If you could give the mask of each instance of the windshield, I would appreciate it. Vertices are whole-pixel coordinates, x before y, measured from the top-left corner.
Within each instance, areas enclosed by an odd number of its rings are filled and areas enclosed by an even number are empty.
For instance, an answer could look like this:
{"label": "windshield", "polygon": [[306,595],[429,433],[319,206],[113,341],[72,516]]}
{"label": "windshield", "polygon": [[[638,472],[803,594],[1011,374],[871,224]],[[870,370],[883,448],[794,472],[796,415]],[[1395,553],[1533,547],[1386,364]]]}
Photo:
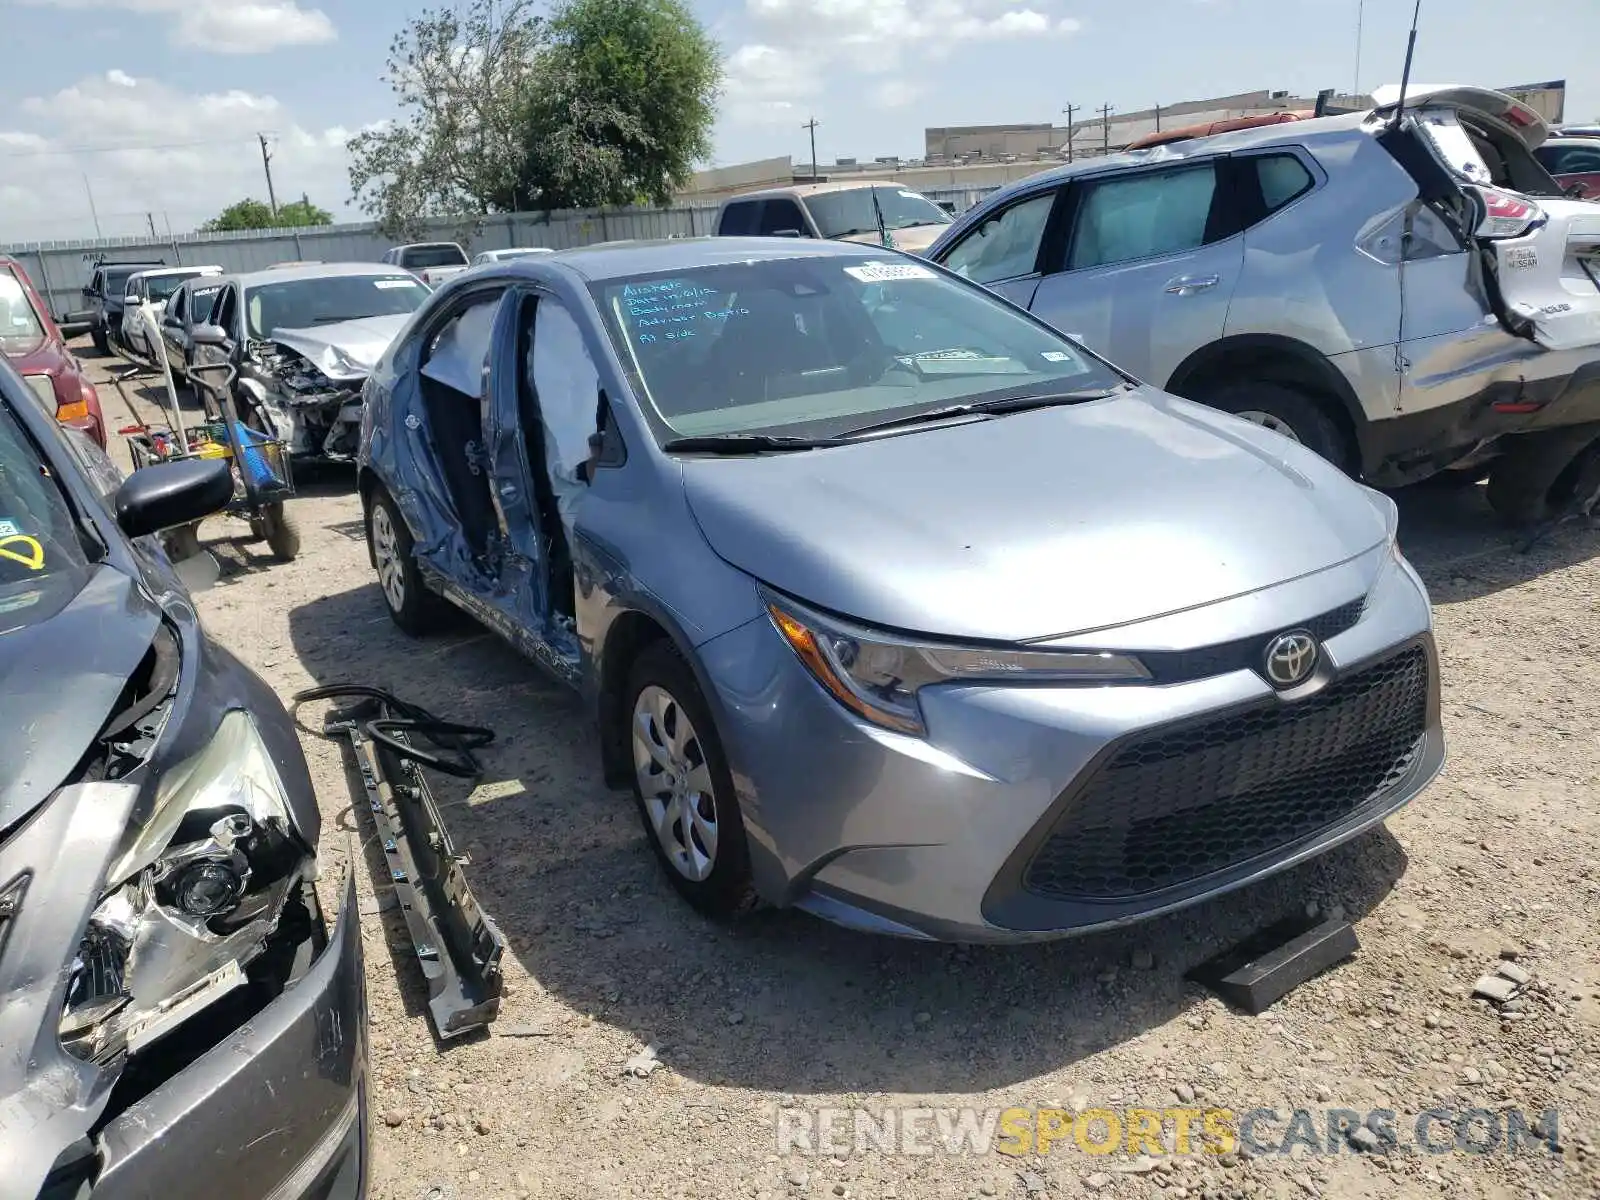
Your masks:
{"label": "windshield", "polygon": [[54,615],[82,588],[88,577],[90,561],[79,526],[49,463],[23,430],[9,405],[0,399],[0,636]]}
{"label": "windshield", "polygon": [[890,416],[986,398],[1113,388],[1124,381],[1117,373],[1067,340],[978,289],[908,260],[827,256],[716,266],[605,281],[591,287],[619,357],[629,369],[636,388],[667,430],[666,438],[764,432],[807,437],[834,436]]}
{"label": "windshield", "polygon": [[[878,229],[877,211],[881,210],[885,229],[890,231],[922,225],[951,223],[951,218],[933,202],[916,192],[892,186],[882,186],[816,194],[804,199],[823,237],[836,238],[865,233],[875,233]],[[874,208],[874,194],[878,208]]]}
{"label": "windshield", "polygon": [[36,342],[45,335],[25,289],[10,267],[0,268],[0,339],[16,339]]}
{"label": "windshield", "polygon": [[413,313],[431,293],[414,276],[390,276],[328,276],[260,285],[249,289],[246,307],[249,337],[263,339],[278,329],[295,329],[365,318]]}
{"label": "windshield", "polygon": [[458,246],[451,244],[440,244],[408,248],[401,254],[401,264],[409,269],[425,269],[435,267],[460,266],[469,264],[465,254]]}
{"label": "windshield", "polygon": [[158,303],[167,301],[178,288],[188,279],[200,277],[200,273],[196,273],[147,277],[145,282],[149,302]]}

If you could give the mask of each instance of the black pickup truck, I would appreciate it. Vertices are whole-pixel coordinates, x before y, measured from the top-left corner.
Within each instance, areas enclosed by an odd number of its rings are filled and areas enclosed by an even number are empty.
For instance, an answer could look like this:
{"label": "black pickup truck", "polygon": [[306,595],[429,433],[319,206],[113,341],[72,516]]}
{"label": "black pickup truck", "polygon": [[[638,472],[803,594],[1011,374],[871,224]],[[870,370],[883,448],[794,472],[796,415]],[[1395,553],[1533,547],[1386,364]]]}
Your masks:
{"label": "black pickup truck", "polygon": [[139,262],[100,262],[95,265],[89,284],[82,291],[86,304],[91,335],[94,346],[102,355],[110,352],[109,339],[119,335],[122,322],[123,300],[128,279],[138,271],[166,266],[163,259]]}

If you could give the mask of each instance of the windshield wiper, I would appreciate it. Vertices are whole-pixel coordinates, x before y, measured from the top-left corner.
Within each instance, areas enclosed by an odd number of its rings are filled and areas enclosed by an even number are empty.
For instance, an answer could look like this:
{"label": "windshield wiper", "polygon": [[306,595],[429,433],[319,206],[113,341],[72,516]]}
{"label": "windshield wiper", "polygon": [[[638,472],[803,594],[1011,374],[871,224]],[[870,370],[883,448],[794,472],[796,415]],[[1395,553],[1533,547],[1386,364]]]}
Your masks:
{"label": "windshield wiper", "polygon": [[1070,405],[1103,399],[1128,389],[1129,385],[1119,384],[1109,388],[1031,395],[1018,395],[946,406],[890,419],[855,428],[842,435],[845,440],[887,430],[967,416],[997,416],[1044,408]]}
{"label": "windshield wiper", "polygon": [[370,314],[353,315],[346,315],[318,316],[313,318],[312,324],[339,323],[369,318]]}
{"label": "windshield wiper", "polygon": [[663,443],[663,449],[668,452],[697,452],[732,455],[741,455],[771,452],[801,451],[845,444],[840,438],[807,438],[777,435],[733,434],[681,437]]}

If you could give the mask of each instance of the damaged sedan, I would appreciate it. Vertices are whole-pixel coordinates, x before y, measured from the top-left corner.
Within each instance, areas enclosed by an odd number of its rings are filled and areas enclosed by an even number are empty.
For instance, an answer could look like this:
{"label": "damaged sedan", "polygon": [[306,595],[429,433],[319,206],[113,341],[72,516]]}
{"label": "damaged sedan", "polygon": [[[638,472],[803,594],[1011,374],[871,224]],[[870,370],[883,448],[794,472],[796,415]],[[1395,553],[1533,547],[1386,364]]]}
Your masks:
{"label": "damaged sedan", "polygon": [[366,1186],[365,1009],[353,874],[342,881],[339,918],[331,931],[315,890],[320,813],[294,727],[269,686],[204,634],[190,600],[155,537],[164,528],[200,519],[229,501],[233,482],[226,462],[199,459],[153,465],[124,479],[96,445],[38,411],[12,369],[0,363],[0,739],[6,765],[0,794],[0,1195],[26,1200],[212,1197],[218,1185],[199,1162],[226,1163],[228,1192],[244,1200],[357,1199]]}
{"label": "damaged sedan", "polygon": [[1145,387],[1053,328],[956,275],[892,250],[819,239],[723,237],[600,245],[475,269],[439,289],[378,365],[368,387],[358,481],[381,599],[402,630],[427,633],[448,601],[474,615],[586,695],[609,784],[632,788],[645,833],[671,883],[698,909],[728,917],[764,900],[879,933],[961,941],[1027,941],[1122,925],[1242,887],[1359,835],[1417,796],[1443,763],[1437,664],[1427,593],[1396,545],[1397,507],[1306,448],[1259,426]]}
{"label": "damaged sedan", "polygon": [[227,278],[213,306],[210,320],[228,336],[220,351],[195,350],[197,361],[221,352],[238,370],[234,393],[242,420],[255,430],[283,440],[297,461],[350,462],[355,458],[360,426],[362,388],[372,367],[430,291],[412,274],[382,264],[302,264]]}

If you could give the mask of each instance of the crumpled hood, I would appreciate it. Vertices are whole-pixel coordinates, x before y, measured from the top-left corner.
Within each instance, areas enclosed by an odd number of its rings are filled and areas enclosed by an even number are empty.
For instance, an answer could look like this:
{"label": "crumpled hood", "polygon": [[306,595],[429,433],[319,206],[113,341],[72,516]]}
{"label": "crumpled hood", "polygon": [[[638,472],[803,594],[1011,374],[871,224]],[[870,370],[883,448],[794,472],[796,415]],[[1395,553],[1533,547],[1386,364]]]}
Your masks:
{"label": "crumpled hood", "polygon": [[298,329],[276,328],[269,334],[272,340],[304,356],[332,380],[364,379],[410,318],[408,313],[370,317]]}
{"label": "crumpled hood", "polygon": [[160,609],[126,574],[101,565],[78,594],[53,616],[0,635],[0,764],[0,830],[12,826],[60,787],[91,745],[150,646],[161,619]]}
{"label": "crumpled hood", "polygon": [[962,638],[1021,642],[1103,629],[1245,594],[1335,565],[1384,542],[1385,514],[1332,464],[1274,433],[1147,388],[1108,400],[919,431],[843,447],[762,457],[682,459],[687,499],[709,543],[723,559],[801,600],[885,628]]}

